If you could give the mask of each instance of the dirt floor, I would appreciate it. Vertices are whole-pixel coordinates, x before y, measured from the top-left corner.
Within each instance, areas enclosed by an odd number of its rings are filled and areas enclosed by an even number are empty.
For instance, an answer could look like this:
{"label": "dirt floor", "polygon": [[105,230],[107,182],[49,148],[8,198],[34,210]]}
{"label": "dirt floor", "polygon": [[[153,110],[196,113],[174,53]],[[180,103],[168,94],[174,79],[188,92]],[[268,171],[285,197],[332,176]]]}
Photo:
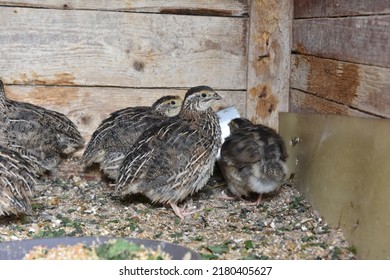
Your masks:
{"label": "dirt floor", "polygon": [[355,248],[348,244],[340,230],[330,227],[317,211],[313,210],[309,204],[293,185],[283,185],[278,192],[265,196],[259,206],[250,206],[241,200],[224,200],[219,198],[226,189],[226,185],[217,170],[204,189],[183,202],[190,209],[203,209],[182,221],[176,217],[171,208],[160,205],[151,205],[147,199],[141,196],[132,197],[128,200],[122,201],[112,197],[113,186],[99,177],[78,171],[74,174],[69,171],[79,164],[73,160],[68,160],[57,175],[63,179],[54,178],[46,179],[37,188],[33,203],[34,215],[17,218],[0,218],[0,241],[11,241],[23,239],[74,236],[94,236],[131,237],[166,241],[182,245],[198,252],[204,259],[355,259]]}

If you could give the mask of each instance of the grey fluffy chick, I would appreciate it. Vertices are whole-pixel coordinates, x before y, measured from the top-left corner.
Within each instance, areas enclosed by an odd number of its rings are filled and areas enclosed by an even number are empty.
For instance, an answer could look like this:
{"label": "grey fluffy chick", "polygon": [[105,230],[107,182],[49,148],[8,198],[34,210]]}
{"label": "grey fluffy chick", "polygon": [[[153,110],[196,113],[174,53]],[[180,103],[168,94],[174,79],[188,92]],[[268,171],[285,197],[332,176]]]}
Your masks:
{"label": "grey fluffy chick", "polygon": [[71,121],[63,114],[28,103],[14,101],[7,98],[5,94],[3,83],[0,80],[0,98],[2,114],[0,118],[0,145],[4,146],[17,152],[34,167],[35,171],[40,174],[53,170],[59,163],[62,155],[69,155],[84,145],[84,141],[75,124]]}
{"label": "grey fluffy chick", "polygon": [[94,163],[99,163],[102,171],[110,178],[116,180],[118,175],[119,168],[126,154],[130,148],[136,141],[141,134],[148,128],[162,121],[168,117],[174,116],[178,114],[182,105],[182,97],[169,95],[161,98],[154,102],[151,107],[142,106],[125,108],[111,113],[109,117],[102,122],[93,134],[84,152],[82,159],[83,163],[88,166]]}
{"label": "grey fluffy chick", "polygon": [[30,170],[32,169],[28,162],[21,158],[18,153],[1,146],[0,147],[0,216],[5,215],[13,215],[30,214],[32,213],[31,202],[34,187],[37,181],[36,175]]}
{"label": "grey fluffy chick", "polygon": [[166,203],[170,205],[177,216],[182,219],[193,212],[186,212],[178,207],[177,203],[183,200],[188,196],[202,189],[212,174],[217,153],[221,145],[221,129],[216,115],[210,107],[213,102],[222,98],[211,88],[206,86],[198,86],[188,90],[185,96],[182,108],[178,116],[169,119],[145,131],[127,155],[120,168],[119,176],[116,188],[116,194],[122,196],[129,194],[142,193],[153,202]]}
{"label": "grey fluffy chick", "polygon": [[286,180],[288,170],[286,165],[287,153],[283,139],[279,136],[275,130],[260,124],[252,124],[249,120],[241,118],[235,118],[229,124],[231,134],[226,139],[221,148],[221,158],[218,163],[221,170],[226,180],[229,189],[237,198],[247,197],[252,193],[259,193],[258,199],[253,204],[257,205],[260,203],[262,194],[274,191]]}

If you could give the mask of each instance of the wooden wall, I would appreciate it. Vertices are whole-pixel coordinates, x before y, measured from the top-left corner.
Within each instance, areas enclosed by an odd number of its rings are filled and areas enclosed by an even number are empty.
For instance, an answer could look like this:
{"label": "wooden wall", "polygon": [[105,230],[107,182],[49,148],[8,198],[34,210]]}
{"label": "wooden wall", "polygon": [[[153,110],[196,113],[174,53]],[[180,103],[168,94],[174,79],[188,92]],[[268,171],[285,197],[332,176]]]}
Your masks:
{"label": "wooden wall", "polygon": [[293,3],[291,0],[252,0],[250,8],[250,16],[248,48],[248,71],[247,94],[247,117],[254,122],[264,124],[274,128],[278,130],[278,120],[279,112],[288,112],[289,87],[291,54],[291,38]]}
{"label": "wooden wall", "polygon": [[103,118],[113,111],[128,106],[149,105],[158,97],[168,94],[184,94],[186,89],[192,86],[204,84],[214,87],[225,99],[226,105],[235,105],[243,116],[246,112],[247,58],[247,44],[249,1],[236,0],[156,1],[116,1],[96,0],[90,1],[27,0],[23,1],[0,1],[0,77],[6,85],[7,95],[11,98],[29,102],[62,112],[76,123],[87,140]]}
{"label": "wooden wall", "polygon": [[205,83],[213,87],[225,98],[225,105],[235,105],[242,114],[254,121],[277,127],[279,111],[331,113],[384,118],[390,117],[390,8],[386,0],[321,1],[317,0],[194,0],[190,1],[158,0],[109,1],[105,0],[81,1],[40,0],[0,1],[0,78],[4,80],[8,94],[12,98],[30,102],[65,113],[77,124],[87,140],[100,121],[113,111],[126,106],[148,105],[160,96],[171,93],[183,95],[188,87]]}
{"label": "wooden wall", "polygon": [[294,0],[293,39],[289,106],[291,112],[328,113],[356,116],[390,118],[390,6],[388,0],[353,0],[349,1],[331,0],[322,1],[318,0]]}

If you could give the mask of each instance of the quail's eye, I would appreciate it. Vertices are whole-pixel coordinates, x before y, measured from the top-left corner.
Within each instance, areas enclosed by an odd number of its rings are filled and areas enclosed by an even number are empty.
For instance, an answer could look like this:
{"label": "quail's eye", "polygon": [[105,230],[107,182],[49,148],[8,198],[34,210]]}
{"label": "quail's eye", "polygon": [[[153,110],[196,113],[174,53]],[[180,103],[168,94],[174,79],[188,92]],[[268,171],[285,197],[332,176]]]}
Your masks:
{"label": "quail's eye", "polygon": [[206,93],[202,93],[201,95],[204,99],[207,95]]}
{"label": "quail's eye", "polygon": [[171,101],[170,103],[171,105],[175,105],[176,103],[176,101]]}

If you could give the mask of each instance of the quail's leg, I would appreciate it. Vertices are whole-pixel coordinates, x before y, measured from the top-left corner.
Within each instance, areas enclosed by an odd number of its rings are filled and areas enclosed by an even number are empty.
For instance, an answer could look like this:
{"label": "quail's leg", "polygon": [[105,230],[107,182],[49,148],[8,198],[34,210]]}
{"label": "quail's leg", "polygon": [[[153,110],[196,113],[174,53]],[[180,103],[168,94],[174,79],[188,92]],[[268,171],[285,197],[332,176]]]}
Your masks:
{"label": "quail's leg", "polygon": [[262,194],[259,194],[258,199],[257,197],[256,201],[252,202],[248,202],[245,204],[250,205],[258,206],[260,203],[262,198]]}
{"label": "quail's leg", "polygon": [[223,190],[221,193],[221,194],[216,196],[217,199],[229,200],[233,200],[237,198],[235,196],[231,196],[227,195]]}
{"label": "quail's leg", "polygon": [[179,218],[183,220],[185,216],[187,216],[196,213],[200,211],[202,211],[202,209],[190,211],[185,213],[184,208],[182,208],[178,207],[176,203],[171,203],[173,202],[169,203],[172,208],[174,212]]}

